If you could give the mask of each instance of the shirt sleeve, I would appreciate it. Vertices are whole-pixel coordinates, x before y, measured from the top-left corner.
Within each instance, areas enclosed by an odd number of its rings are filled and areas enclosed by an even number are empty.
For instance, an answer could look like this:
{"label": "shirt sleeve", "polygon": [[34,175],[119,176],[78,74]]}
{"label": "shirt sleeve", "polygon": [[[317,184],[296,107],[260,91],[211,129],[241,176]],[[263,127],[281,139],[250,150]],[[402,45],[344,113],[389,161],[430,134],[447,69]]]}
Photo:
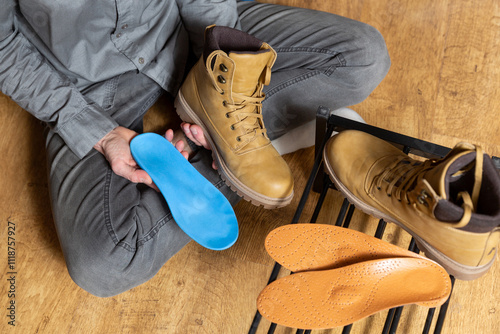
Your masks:
{"label": "shirt sleeve", "polygon": [[118,125],[100,106],[85,98],[67,77],[56,71],[20,31],[16,27],[15,11],[17,1],[7,0],[7,4],[0,13],[0,76],[0,91],[9,97],[35,117],[47,123],[54,131],[60,135],[68,146],[79,158],[83,158],[101,138]]}
{"label": "shirt sleeve", "polygon": [[226,26],[232,28],[241,29],[237,9],[236,0],[176,0],[179,8],[182,21],[184,26],[188,32],[191,44],[194,52],[197,57],[201,56],[203,49],[205,28],[210,25]]}

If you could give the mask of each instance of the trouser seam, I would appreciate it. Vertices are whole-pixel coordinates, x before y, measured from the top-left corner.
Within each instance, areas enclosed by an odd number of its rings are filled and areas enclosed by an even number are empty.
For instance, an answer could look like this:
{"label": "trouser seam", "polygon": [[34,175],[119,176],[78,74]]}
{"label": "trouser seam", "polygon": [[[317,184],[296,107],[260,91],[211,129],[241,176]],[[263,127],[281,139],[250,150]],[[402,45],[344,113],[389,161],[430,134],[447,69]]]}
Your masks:
{"label": "trouser seam", "polygon": [[335,56],[340,65],[331,65],[324,73],[325,75],[330,76],[334,73],[337,68],[342,67],[346,67],[347,62],[346,61],[342,53],[337,53]]}
{"label": "trouser seam", "polygon": [[288,52],[308,52],[329,54],[334,56],[337,60],[338,64],[332,65],[323,71],[319,70],[313,70],[305,74],[302,74],[279,84],[279,85],[273,88],[266,92],[266,100],[268,99],[281,90],[305,80],[309,79],[319,74],[323,74],[327,76],[331,76],[337,68],[341,67],[345,67],[347,62],[341,53],[335,52],[331,50],[318,48],[302,47],[283,47],[281,48],[276,48],[277,53]]}
{"label": "trouser seam", "polygon": [[285,47],[278,47],[274,48],[277,53],[292,52],[300,52],[315,53],[319,53],[328,54],[333,56],[337,56],[341,54],[341,53],[336,51],[324,48],[319,48],[309,47],[303,46],[305,47],[294,47],[289,46]]}
{"label": "trouser seam", "polygon": [[307,53],[315,53],[328,55],[332,56],[336,61],[337,59],[338,64],[332,65],[328,67],[327,72],[331,68],[342,67],[346,67],[347,62],[342,53],[328,49],[323,48],[301,47],[276,47],[275,50],[279,56],[280,53],[296,52]]}
{"label": "trouser seam", "polygon": [[117,237],[112,227],[110,215],[109,191],[110,187],[112,173],[112,169],[108,169],[105,177],[104,194],[104,214],[105,224],[109,234],[114,244],[117,245],[119,242]]}
{"label": "trouser seam", "polygon": [[174,218],[170,212],[169,213],[157,221],[153,228],[147,233],[143,236],[142,240],[140,240],[136,245],[141,246],[150,240],[157,234],[161,227],[162,227]]}
{"label": "trouser seam", "polygon": [[321,71],[315,70],[298,76],[281,83],[277,86],[266,92],[266,100],[270,99],[273,95],[282,90],[299,82],[304,81],[320,74],[321,74]]}

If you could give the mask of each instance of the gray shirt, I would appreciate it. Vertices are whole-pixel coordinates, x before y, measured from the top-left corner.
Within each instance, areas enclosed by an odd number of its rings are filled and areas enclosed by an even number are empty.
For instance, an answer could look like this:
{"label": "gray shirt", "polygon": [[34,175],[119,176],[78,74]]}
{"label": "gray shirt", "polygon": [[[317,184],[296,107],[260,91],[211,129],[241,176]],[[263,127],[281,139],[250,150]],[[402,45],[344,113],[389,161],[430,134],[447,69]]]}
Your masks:
{"label": "gray shirt", "polygon": [[140,71],[155,81],[164,89],[174,94],[178,88],[183,75],[190,41],[197,56],[201,54],[205,26],[214,24],[239,28],[236,0],[9,0],[0,0],[0,91],[9,96],[23,108],[39,119],[45,122],[63,138],[72,151],[82,159],[101,138],[118,125],[102,108],[81,94],[82,90],[94,83],[101,82],[131,70]]}

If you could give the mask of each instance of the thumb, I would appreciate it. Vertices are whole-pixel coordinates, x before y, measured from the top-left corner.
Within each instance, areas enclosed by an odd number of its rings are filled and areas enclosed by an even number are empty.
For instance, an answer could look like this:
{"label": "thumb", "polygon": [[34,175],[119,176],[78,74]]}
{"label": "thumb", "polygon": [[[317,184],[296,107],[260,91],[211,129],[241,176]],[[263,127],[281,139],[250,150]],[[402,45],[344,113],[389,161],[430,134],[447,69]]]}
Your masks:
{"label": "thumb", "polygon": [[145,171],[141,169],[133,169],[132,173],[131,174],[131,178],[130,180],[135,183],[143,183],[149,185],[151,185],[153,182],[151,178],[146,171]]}
{"label": "thumb", "polygon": [[150,187],[158,192],[160,191],[147,172],[141,169],[135,169],[133,172],[132,180],[131,181],[135,183],[143,183]]}

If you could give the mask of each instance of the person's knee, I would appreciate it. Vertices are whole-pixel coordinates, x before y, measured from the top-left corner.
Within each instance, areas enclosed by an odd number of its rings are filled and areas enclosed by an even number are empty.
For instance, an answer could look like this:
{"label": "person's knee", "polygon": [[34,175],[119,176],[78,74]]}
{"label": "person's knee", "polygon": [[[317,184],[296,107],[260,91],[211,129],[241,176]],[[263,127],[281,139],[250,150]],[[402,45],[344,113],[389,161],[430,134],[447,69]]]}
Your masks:
{"label": "person's knee", "polygon": [[357,88],[364,97],[367,97],[380,82],[384,79],[388,72],[391,64],[390,58],[385,41],[381,33],[375,28],[364,23],[361,32],[358,37],[358,41],[360,57],[359,61],[360,71],[356,77],[356,82]]}
{"label": "person's knee", "polygon": [[375,27],[369,26],[368,32],[366,37],[368,46],[367,51],[371,61],[371,65],[374,69],[375,74],[382,80],[385,76],[389,69],[391,64],[390,57],[388,52],[386,43],[382,35]]}
{"label": "person's knee", "polygon": [[110,297],[119,293],[127,290],[117,278],[116,274],[114,275],[111,273],[116,273],[116,267],[112,266],[105,270],[103,265],[99,264],[98,258],[91,261],[87,259],[79,259],[78,261],[74,260],[66,261],[69,274],[73,281],[82,289],[98,297]]}
{"label": "person's knee", "polygon": [[[142,238],[136,229],[130,228],[127,235],[123,234],[113,241],[106,233],[98,233],[79,239],[65,238],[62,246],[69,274],[75,283],[84,290],[98,297],[111,297],[129,290],[146,282],[155,276],[162,266],[191,240],[178,226],[173,220],[169,219],[161,224],[152,232]],[[135,216],[134,220],[139,226],[144,226]]]}
{"label": "person's knee", "polygon": [[128,249],[118,245],[112,248],[102,247],[98,245],[92,245],[85,250],[78,250],[65,254],[65,258],[69,274],[73,281],[82,289],[98,297],[109,297],[117,295],[133,288],[151,279],[159,269],[140,261],[133,260],[142,257],[139,250]]}

